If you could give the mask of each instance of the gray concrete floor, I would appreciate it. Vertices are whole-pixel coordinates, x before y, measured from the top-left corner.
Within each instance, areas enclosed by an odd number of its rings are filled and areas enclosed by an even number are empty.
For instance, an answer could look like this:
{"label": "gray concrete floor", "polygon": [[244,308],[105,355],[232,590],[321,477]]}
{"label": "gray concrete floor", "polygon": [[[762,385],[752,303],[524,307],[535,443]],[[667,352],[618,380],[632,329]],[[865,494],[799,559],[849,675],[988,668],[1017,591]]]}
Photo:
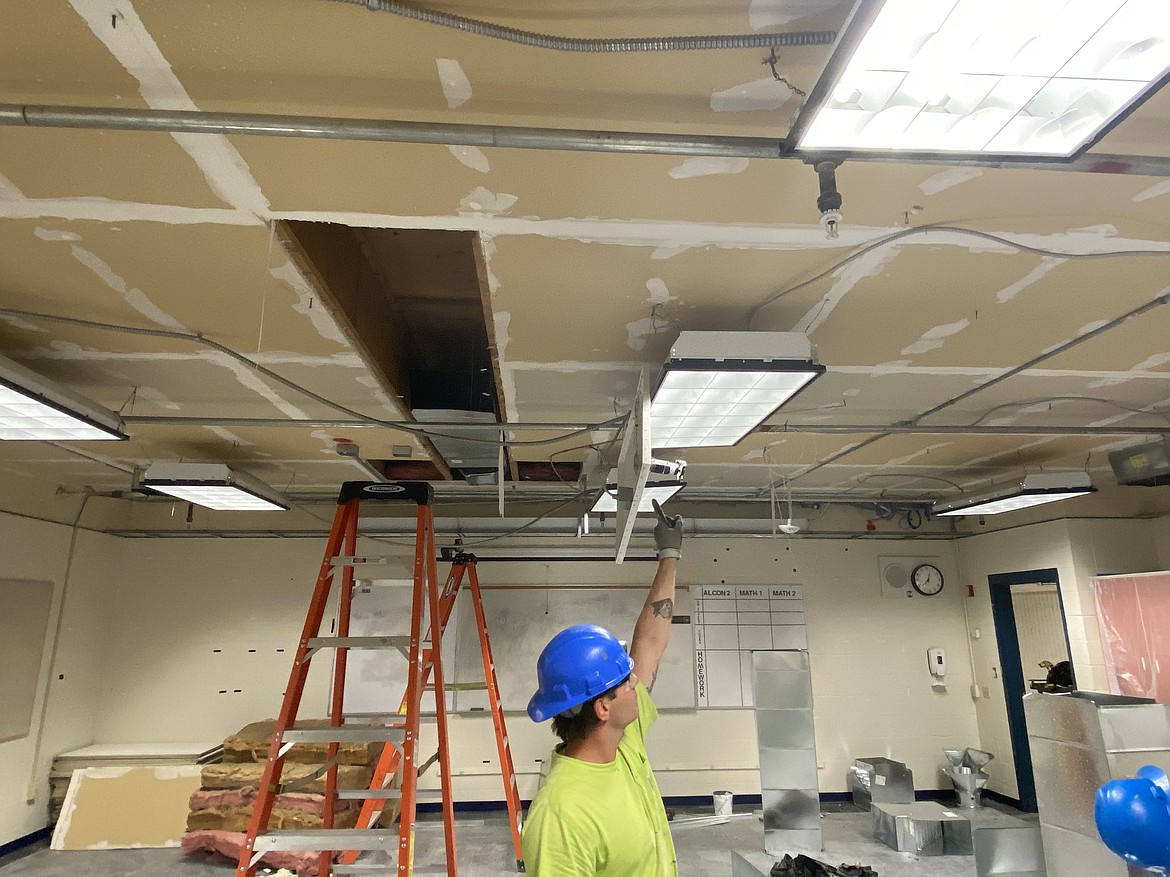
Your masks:
{"label": "gray concrete floor", "polygon": [[[176,849],[118,850],[75,852],[51,852],[43,842],[0,858],[0,877],[231,877],[231,866],[184,856]],[[871,816],[851,808],[827,806],[822,820],[824,849],[816,858],[833,865],[864,863],[875,867],[881,877],[972,877],[976,874],[973,856],[919,857],[894,851],[873,839]],[[731,850],[749,854],[752,862],[764,862],[761,822],[749,816],[714,826],[678,826],[674,831],[680,877],[731,877]],[[492,813],[459,815],[456,834],[459,873],[465,877],[513,877],[516,873],[506,814]],[[443,850],[441,824],[432,819],[418,822],[416,845],[416,874],[442,868]],[[683,810],[678,817],[710,814],[709,810]]]}

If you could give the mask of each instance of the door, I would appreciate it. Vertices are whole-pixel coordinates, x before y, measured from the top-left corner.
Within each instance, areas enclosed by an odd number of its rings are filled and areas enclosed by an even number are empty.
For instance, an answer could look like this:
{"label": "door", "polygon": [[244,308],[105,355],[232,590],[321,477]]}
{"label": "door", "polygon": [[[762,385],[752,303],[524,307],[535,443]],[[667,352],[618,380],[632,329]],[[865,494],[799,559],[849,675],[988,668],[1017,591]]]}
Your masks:
{"label": "door", "polygon": [[[1057,569],[1042,569],[992,575],[988,577],[1000,662],[1000,674],[1004,691],[1020,807],[1027,812],[1036,812],[1035,782],[1022,700],[1027,691],[1028,680],[1042,677],[1047,671],[1039,666],[1043,660],[1056,664],[1056,659],[1068,660],[1069,650]],[[1053,612],[1050,600],[1055,593],[1057,612]],[[1069,674],[1075,688],[1075,674],[1070,663]]]}

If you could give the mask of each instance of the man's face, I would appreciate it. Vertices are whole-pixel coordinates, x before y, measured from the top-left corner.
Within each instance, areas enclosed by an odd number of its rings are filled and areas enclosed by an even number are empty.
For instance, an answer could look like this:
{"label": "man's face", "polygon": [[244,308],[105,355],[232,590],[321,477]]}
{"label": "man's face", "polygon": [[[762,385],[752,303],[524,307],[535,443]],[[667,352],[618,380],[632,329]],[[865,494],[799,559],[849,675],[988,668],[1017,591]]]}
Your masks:
{"label": "man's face", "polygon": [[623,730],[638,717],[637,697],[635,687],[638,680],[636,674],[632,673],[616,690],[614,699],[609,702],[609,721],[618,730]]}

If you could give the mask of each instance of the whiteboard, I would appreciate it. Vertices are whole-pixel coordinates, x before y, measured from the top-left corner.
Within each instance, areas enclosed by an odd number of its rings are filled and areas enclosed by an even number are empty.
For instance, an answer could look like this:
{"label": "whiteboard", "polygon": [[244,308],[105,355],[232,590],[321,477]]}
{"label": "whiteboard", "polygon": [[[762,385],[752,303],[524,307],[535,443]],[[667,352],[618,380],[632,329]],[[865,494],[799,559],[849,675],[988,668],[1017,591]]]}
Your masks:
{"label": "whiteboard", "polygon": [[[523,711],[536,687],[536,662],[546,643],[559,631],[574,624],[591,623],[603,626],[622,640],[629,640],[646,596],[647,588],[487,588],[481,588],[489,636],[504,710]],[[344,710],[347,715],[387,714],[397,710],[405,690],[407,662],[396,650],[352,650],[348,653]],[[659,708],[695,708],[695,675],[690,618],[692,599],[688,589],[681,588],[676,592],[675,617],[670,642],[661,662],[652,698]],[[395,635],[409,633],[411,590],[408,582],[364,581],[355,589],[351,609],[351,636]],[[443,642],[445,682],[483,682],[484,674],[482,656],[469,589],[465,584],[456,600]],[[460,712],[487,711],[489,702],[485,691],[448,692],[448,709]],[[424,710],[433,709],[424,695]]]}
{"label": "whiteboard", "polygon": [[[628,641],[646,596],[647,588],[550,588],[482,589],[488,631],[503,705],[506,710],[525,710],[537,684],[536,662],[545,645],[559,631],[574,624],[589,623],[601,625],[623,641]],[[670,642],[661,662],[652,698],[659,708],[695,708],[695,682],[690,621],[673,624]],[[483,680],[482,658],[469,594],[460,594],[459,601],[468,600],[459,619],[455,680],[463,681]],[[458,692],[459,711],[486,710],[489,706],[485,692]],[[675,621],[690,617],[691,601],[690,591],[680,588],[676,594]]]}
{"label": "whiteboard", "polygon": [[[398,712],[406,688],[408,661],[397,649],[351,649],[347,655],[344,707],[345,715],[388,715]],[[393,580],[369,581],[362,580],[355,587],[351,602],[349,635],[354,637],[410,635],[413,582]],[[454,637],[444,636],[442,655],[445,669],[454,666],[456,643]],[[456,630],[462,601],[462,594],[453,608],[447,629]],[[427,692],[423,696],[423,709],[428,712],[434,709],[434,696]],[[424,607],[423,630],[429,630],[429,612]],[[454,694],[447,693],[448,709],[455,709]],[[450,681],[450,670],[446,671],[445,681]]]}

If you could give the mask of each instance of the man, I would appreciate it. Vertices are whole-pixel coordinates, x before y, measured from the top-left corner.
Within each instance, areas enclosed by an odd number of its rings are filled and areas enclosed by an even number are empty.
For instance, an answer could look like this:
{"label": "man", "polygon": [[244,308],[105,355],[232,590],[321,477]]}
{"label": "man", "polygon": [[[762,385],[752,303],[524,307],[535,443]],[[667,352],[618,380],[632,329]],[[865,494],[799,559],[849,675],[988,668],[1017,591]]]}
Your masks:
{"label": "man", "polygon": [[677,877],[676,857],[660,793],[645,752],[645,732],[658,715],[650,696],[670,633],[676,583],[676,567],[681,554],[682,518],[665,516],[655,500],[658,569],[637,621],[628,655],[614,635],[595,625],[577,625],[557,633],[537,660],[538,688],[527,708],[533,721],[553,720],[553,729],[563,742],[554,750],[549,776],[531,804],[522,835],[522,849],[527,873],[542,877]]}

